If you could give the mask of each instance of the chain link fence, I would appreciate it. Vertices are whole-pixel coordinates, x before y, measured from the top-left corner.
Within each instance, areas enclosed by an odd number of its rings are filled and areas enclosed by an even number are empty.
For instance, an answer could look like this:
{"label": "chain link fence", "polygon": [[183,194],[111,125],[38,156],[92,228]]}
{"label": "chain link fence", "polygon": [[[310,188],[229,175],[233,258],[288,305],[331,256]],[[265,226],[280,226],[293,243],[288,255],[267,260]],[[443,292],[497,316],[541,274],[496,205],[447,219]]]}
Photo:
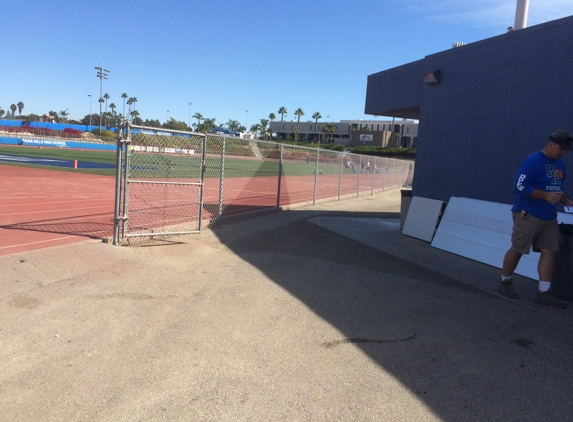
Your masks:
{"label": "chain link fence", "polygon": [[130,125],[118,139],[118,168],[116,184],[116,206],[113,244],[120,244],[126,239],[136,237],[165,236],[199,232],[203,226],[217,223],[223,218],[268,210],[272,210],[360,196],[394,188],[411,185],[414,168],[412,161],[366,156],[343,152],[286,145],[272,142],[245,140],[237,138],[167,130]]}

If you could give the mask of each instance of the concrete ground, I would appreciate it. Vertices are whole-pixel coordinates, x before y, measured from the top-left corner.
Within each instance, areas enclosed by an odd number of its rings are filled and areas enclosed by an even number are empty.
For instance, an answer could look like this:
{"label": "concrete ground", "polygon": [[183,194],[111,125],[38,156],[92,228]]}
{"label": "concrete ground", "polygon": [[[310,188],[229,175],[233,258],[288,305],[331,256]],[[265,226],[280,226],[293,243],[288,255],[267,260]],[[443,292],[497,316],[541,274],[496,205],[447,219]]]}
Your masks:
{"label": "concrete ground", "polygon": [[93,241],[0,257],[0,421],[400,421],[571,421],[573,388],[573,309],[557,310],[532,304],[536,284],[530,279],[515,280],[522,299],[513,302],[496,294],[499,270],[432,248],[428,243],[402,235],[398,226],[400,191],[396,190],[368,197],[325,204],[229,223],[203,233],[129,247],[117,247]]}

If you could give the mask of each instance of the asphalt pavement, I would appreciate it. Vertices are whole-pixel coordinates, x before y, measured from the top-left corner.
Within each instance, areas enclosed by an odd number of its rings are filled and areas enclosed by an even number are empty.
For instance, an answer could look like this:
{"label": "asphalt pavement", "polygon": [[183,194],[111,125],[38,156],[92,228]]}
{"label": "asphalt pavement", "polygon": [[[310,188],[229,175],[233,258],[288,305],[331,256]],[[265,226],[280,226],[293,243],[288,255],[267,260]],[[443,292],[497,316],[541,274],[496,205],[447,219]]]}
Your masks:
{"label": "asphalt pavement", "polygon": [[125,248],[92,241],[0,257],[0,421],[510,421],[572,421],[573,384],[573,309],[559,310],[534,304],[535,281],[519,277],[515,284],[522,297],[516,302],[496,294],[500,270],[431,247],[428,243],[402,235],[399,228],[400,191],[394,190],[371,196],[301,208],[234,221],[196,235],[149,241]]}

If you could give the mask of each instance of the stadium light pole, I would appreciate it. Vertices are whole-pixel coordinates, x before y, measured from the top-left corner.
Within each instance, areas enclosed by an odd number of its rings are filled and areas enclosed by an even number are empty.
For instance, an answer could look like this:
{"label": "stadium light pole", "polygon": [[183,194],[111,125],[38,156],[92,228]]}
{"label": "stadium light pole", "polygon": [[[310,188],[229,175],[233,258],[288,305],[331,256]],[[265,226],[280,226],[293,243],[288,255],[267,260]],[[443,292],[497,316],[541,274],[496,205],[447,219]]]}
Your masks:
{"label": "stadium light pole", "polygon": [[248,132],[248,110],[246,110],[246,120],[245,131]]}
{"label": "stadium light pole", "polygon": [[90,97],[90,118],[89,123],[90,121],[89,125],[91,128],[92,123],[92,95],[90,94],[88,94],[88,97]]}
{"label": "stadium light pole", "polygon": [[100,98],[99,100],[100,106],[99,133],[101,137],[102,123],[102,106],[103,100],[102,95],[103,83],[103,79],[107,79],[110,71],[107,69],[103,68],[103,65],[99,66],[94,67],[98,71],[97,73],[97,77],[100,78]]}
{"label": "stadium light pole", "polygon": [[169,110],[167,110],[167,117],[166,122],[170,121],[169,120],[169,116],[168,118],[169,114]]}
{"label": "stadium light pole", "polygon": [[188,103],[189,109],[189,115],[188,124],[189,128],[191,128],[190,124],[191,114],[191,106],[194,104],[190,102]]}

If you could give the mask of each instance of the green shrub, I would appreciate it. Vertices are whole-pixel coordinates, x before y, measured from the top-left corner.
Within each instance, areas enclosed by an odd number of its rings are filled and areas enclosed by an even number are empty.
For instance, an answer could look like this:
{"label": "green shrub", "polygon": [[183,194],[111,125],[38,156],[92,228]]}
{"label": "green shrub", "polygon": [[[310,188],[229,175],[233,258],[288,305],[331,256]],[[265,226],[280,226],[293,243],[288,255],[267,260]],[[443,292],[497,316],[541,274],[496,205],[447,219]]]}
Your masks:
{"label": "green shrub", "polygon": [[359,146],[352,148],[352,152],[358,154],[375,156],[386,157],[399,158],[414,159],[416,150],[415,148],[403,148],[395,147],[389,148],[370,146]]}

